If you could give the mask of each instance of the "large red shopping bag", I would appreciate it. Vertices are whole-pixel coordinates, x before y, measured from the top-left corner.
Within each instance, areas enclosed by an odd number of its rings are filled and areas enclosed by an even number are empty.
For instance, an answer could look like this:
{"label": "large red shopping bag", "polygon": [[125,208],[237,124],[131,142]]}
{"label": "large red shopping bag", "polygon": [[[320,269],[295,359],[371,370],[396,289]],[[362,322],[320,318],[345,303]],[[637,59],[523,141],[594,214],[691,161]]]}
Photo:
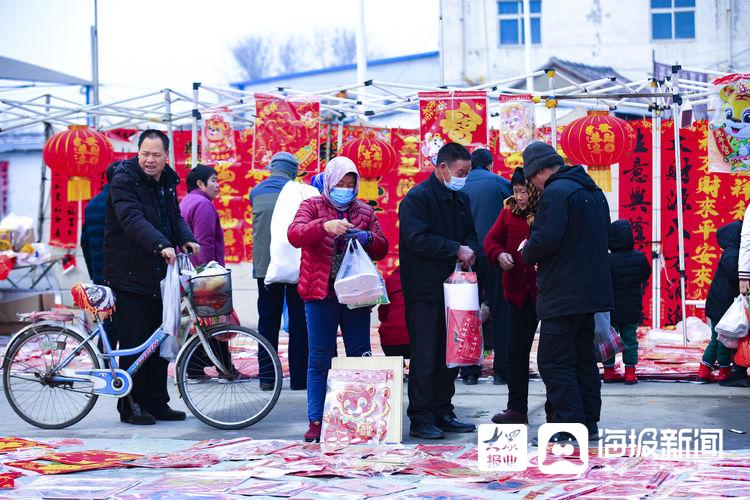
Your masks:
{"label": "large red shopping bag", "polygon": [[446,363],[449,368],[481,364],[483,353],[483,339],[481,325],[480,310],[477,275],[470,270],[466,272],[461,270],[460,264],[457,264],[455,270],[444,283],[444,289],[446,324]]}

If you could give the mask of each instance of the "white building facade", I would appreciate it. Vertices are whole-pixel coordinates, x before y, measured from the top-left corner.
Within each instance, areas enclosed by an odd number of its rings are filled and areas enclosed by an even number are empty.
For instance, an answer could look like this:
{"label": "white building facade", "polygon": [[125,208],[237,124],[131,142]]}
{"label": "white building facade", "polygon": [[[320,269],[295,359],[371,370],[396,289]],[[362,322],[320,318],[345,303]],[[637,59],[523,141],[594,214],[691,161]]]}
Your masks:
{"label": "white building facade", "polygon": [[[531,38],[530,68],[537,69],[552,57],[597,66],[611,66],[619,73],[633,80],[644,79],[652,73],[653,61],[699,68],[722,70],[748,68],[750,64],[750,40],[741,30],[750,23],[750,2],[743,0],[530,0]],[[524,73],[526,66],[523,31],[523,0],[439,0],[442,11],[441,27],[445,80],[449,84],[474,84],[503,78]]]}

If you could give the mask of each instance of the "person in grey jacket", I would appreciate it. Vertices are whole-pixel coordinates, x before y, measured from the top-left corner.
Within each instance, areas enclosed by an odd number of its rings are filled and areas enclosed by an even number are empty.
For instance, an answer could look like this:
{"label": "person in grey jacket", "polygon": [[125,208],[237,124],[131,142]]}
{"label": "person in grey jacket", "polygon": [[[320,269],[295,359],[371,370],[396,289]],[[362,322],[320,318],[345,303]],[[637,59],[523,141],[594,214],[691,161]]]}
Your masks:
{"label": "person in grey jacket", "polygon": [[[303,390],[307,389],[308,343],[307,326],[304,304],[298,293],[296,284],[275,283],[265,286],[266,273],[270,263],[271,221],[276,202],[283,187],[289,182],[294,182],[298,172],[299,164],[296,158],[288,152],[280,152],[273,155],[269,168],[271,175],[252,189],[250,195],[253,218],[253,276],[257,281],[259,293],[257,306],[259,315],[258,330],[277,349],[283,309],[286,301],[289,320],[289,352],[290,384],[291,390]],[[269,373],[270,360],[261,355],[261,373]],[[273,389],[273,380],[260,378],[261,389],[268,390]]]}

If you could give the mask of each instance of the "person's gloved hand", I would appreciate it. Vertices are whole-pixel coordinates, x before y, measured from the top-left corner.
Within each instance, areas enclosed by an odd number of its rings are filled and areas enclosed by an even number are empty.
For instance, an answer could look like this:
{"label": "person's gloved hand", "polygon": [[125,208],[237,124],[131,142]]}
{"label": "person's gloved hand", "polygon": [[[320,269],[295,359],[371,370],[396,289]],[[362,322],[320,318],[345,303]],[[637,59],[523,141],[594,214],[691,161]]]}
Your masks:
{"label": "person's gloved hand", "polygon": [[346,231],[344,236],[346,240],[352,239],[356,239],[361,246],[364,247],[370,243],[372,239],[371,232],[367,231],[355,229],[350,229]]}

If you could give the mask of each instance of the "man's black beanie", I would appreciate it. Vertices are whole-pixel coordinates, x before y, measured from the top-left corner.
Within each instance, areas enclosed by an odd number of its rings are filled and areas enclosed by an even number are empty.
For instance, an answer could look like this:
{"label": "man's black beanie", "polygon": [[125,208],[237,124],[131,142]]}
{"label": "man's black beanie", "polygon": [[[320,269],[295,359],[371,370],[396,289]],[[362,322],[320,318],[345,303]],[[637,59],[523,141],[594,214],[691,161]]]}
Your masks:
{"label": "man's black beanie", "polygon": [[525,148],[523,152],[524,173],[526,178],[530,179],[536,174],[543,169],[557,165],[564,166],[564,159],[549,145],[540,141],[535,141]]}

